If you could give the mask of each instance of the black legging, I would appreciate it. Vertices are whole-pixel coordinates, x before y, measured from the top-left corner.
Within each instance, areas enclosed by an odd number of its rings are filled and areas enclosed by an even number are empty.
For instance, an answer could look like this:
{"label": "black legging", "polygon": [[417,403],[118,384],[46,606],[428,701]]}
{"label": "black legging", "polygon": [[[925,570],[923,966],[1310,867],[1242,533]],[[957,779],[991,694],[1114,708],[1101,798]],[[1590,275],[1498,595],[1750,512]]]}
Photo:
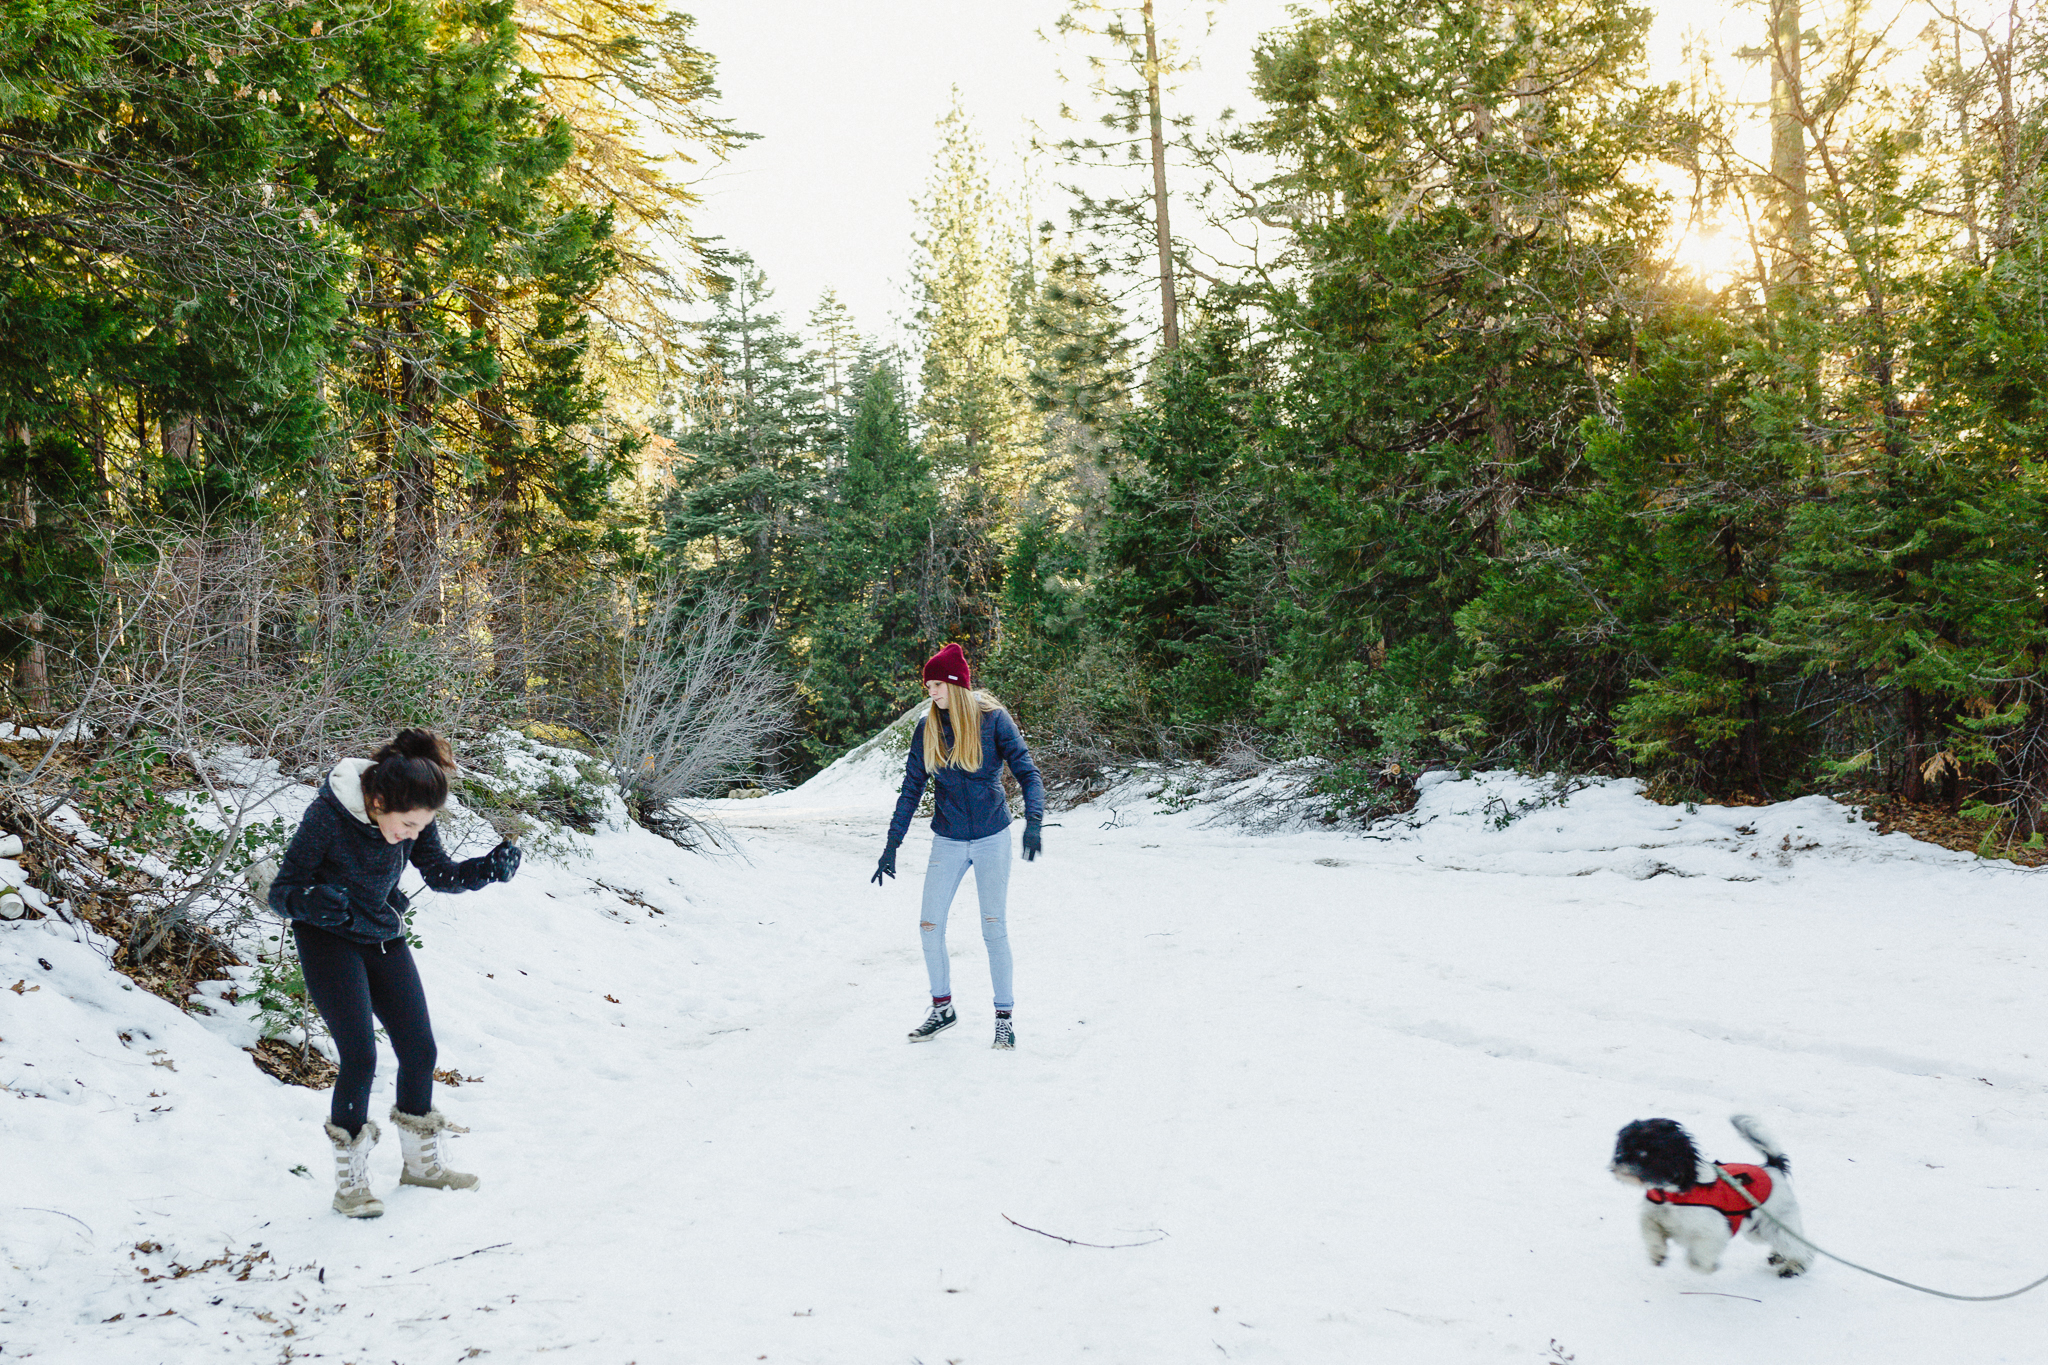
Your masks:
{"label": "black legging", "polygon": [[340,1068],[331,1106],[331,1122],[354,1138],[364,1124],[377,1058],[372,1012],[382,1023],[397,1058],[396,1107],[404,1113],[424,1115],[431,1109],[431,1089],[437,1052],[423,990],[409,947],[402,937],[380,944],[354,942],[299,921],[292,923],[308,994],[335,1040]]}

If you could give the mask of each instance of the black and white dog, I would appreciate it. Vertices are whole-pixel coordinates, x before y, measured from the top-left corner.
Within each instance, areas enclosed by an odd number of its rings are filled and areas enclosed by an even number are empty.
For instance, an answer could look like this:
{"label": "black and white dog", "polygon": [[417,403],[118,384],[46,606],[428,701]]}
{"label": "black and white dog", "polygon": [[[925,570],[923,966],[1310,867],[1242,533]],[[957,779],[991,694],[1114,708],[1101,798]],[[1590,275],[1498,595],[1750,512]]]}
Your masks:
{"label": "black and white dog", "polygon": [[1706,1162],[1685,1129],[1672,1119],[1656,1118],[1630,1122],[1618,1134],[1610,1170],[1618,1180],[1646,1191],[1640,1227],[1652,1264],[1663,1264],[1671,1240],[1683,1246],[1692,1269],[1707,1274],[1716,1270],[1723,1252],[1739,1231],[1773,1249],[1767,1261],[1779,1276],[1796,1276],[1809,1268],[1810,1248],[1804,1240],[1786,1156],[1754,1117],[1733,1115],[1730,1123],[1764,1158],[1763,1166]]}

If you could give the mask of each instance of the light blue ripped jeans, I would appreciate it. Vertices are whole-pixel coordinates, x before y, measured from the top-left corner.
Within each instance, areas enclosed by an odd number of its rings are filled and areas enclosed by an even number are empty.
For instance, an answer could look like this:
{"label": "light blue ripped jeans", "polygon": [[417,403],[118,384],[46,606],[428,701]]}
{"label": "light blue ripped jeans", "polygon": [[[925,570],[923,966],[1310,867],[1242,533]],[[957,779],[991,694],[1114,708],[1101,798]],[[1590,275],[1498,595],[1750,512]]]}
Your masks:
{"label": "light blue ripped jeans", "polygon": [[945,997],[951,994],[949,964],[945,939],[949,907],[968,869],[973,867],[980,908],[982,935],[987,951],[997,1010],[1013,1008],[1012,958],[1006,923],[1007,888],[1013,855],[1009,827],[976,840],[959,840],[935,836],[925,877],[920,925],[932,996]]}

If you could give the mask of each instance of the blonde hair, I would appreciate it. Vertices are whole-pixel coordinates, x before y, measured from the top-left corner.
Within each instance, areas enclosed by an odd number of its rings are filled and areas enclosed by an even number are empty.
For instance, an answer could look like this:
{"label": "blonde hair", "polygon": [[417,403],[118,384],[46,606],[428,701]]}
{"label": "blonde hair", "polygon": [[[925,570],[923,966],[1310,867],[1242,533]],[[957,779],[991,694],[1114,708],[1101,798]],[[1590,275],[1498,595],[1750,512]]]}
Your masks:
{"label": "blonde hair", "polygon": [[[940,738],[939,708],[935,703],[927,709],[923,735],[923,755],[927,772],[936,772],[940,767],[953,766],[968,770],[980,769],[984,760],[979,720],[982,713],[1005,710],[1003,704],[991,693],[946,682],[947,704],[943,712],[951,721],[954,742],[950,753],[946,752]],[[973,715],[975,724],[963,724],[960,717]]]}

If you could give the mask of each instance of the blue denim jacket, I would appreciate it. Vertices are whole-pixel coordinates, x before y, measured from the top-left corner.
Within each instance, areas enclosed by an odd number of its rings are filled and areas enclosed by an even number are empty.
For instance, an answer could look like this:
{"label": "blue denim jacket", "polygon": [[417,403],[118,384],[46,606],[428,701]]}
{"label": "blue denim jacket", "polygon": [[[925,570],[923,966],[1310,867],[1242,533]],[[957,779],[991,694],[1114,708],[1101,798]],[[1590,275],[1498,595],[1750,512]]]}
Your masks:
{"label": "blue denim jacket", "polygon": [[888,832],[888,847],[902,843],[930,775],[935,787],[934,836],[943,838],[974,841],[1005,829],[1011,820],[1000,780],[1001,766],[1007,762],[1023,793],[1027,822],[1042,822],[1045,807],[1042,779],[1012,718],[1004,710],[984,711],[981,718],[983,762],[973,772],[949,765],[929,775],[924,760],[924,726],[937,714],[947,748],[951,747],[952,731],[946,712],[933,708],[913,731],[901,793]]}

